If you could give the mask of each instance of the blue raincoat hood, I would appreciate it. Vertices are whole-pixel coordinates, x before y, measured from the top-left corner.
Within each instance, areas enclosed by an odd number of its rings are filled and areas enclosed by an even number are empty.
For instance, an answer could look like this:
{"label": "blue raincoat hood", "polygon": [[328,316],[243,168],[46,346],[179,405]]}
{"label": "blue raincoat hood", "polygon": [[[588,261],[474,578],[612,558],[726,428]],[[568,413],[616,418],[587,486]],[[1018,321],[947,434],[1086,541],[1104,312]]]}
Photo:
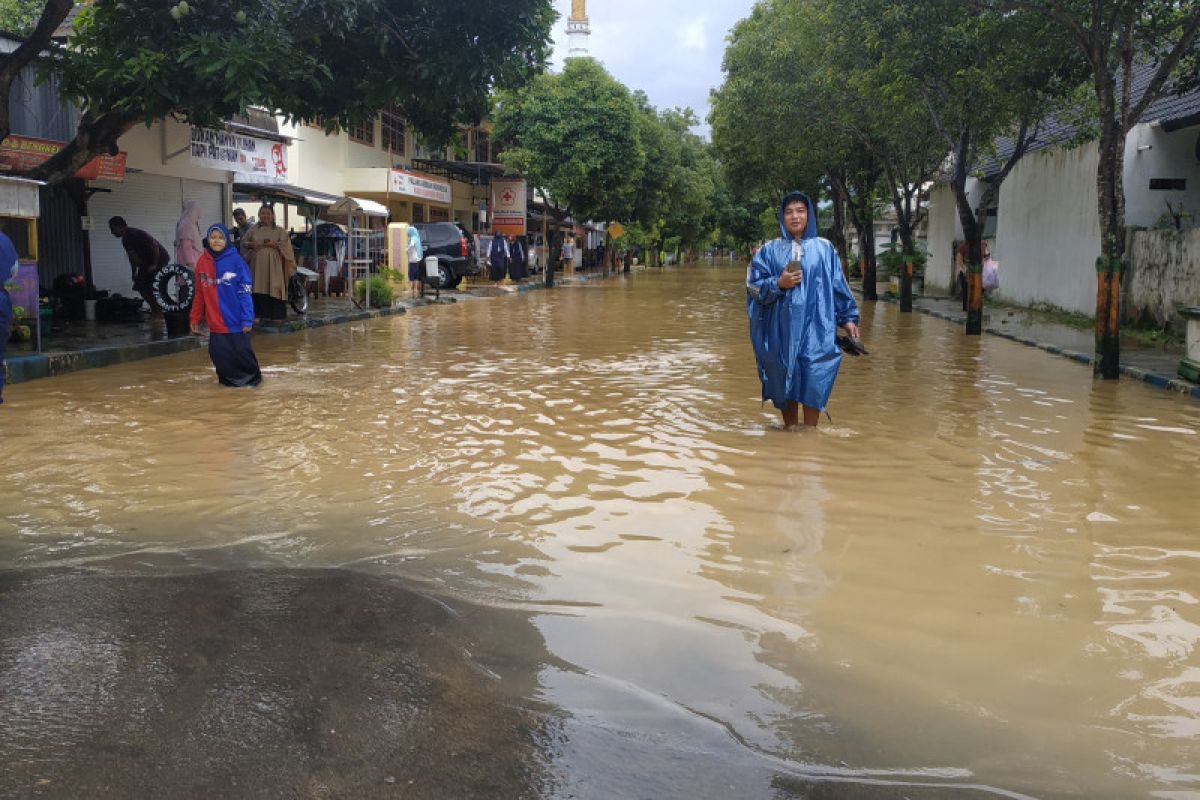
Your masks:
{"label": "blue raincoat hood", "polygon": [[777,217],[779,224],[782,238],[787,241],[793,240],[784,224],[784,211],[789,204],[799,199],[805,203],[808,212],[806,229],[800,239],[804,240],[818,237],[817,222],[817,216],[812,201],[805,193],[798,191],[791,191],[784,196],[780,204]]}

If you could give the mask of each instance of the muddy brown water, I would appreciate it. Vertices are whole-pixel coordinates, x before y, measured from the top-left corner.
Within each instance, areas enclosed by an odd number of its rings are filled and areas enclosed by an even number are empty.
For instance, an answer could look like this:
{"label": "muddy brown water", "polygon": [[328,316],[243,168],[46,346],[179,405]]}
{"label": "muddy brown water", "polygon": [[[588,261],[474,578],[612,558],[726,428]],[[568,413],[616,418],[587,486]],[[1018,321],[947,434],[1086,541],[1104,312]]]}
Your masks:
{"label": "muddy brown water", "polygon": [[[757,398],[739,269],[695,267],[414,311],[402,317],[255,340],[267,381],[258,391],[218,388],[202,351],[9,387],[1,419],[4,470],[0,491],[0,720],[0,796],[105,796],[158,768],[177,791],[214,792],[179,769],[225,773],[250,796],[283,796],[828,797],[1200,798],[1200,525],[1200,403],[1133,382],[1094,383],[1087,367],[997,338],[968,339],[948,323],[881,304],[863,313],[869,356],[846,363],[819,431],[787,434]],[[265,715],[283,735],[265,780],[248,783],[228,738],[258,736]],[[313,734],[312,720],[341,719],[356,730],[352,742]],[[430,729],[444,732],[419,760],[384,742],[428,740]],[[150,741],[206,752],[175,768]],[[404,714],[365,713],[381,702],[428,711],[407,729]],[[108,784],[68,764],[104,762]],[[377,764],[367,770],[350,756],[366,747]],[[346,608],[372,607],[368,626]],[[467,714],[494,725],[450,724]],[[430,644],[403,631],[420,625]]]}

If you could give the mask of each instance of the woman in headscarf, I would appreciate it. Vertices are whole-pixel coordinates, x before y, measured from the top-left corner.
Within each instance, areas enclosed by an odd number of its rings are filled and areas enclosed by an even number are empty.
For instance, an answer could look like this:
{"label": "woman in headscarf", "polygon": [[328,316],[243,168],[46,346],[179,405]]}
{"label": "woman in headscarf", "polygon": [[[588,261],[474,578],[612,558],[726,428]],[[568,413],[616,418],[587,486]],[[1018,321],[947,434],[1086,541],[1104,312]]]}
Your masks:
{"label": "woman in headscarf", "polygon": [[177,223],[175,231],[175,244],[174,262],[194,270],[203,250],[201,238],[200,223],[201,210],[197,201],[188,199],[184,202],[183,211]]}
{"label": "woman in headscarf", "polygon": [[837,326],[844,326],[851,338],[857,341],[859,313],[832,243],[817,236],[816,212],[806,194],[792,191],[782,199],[778,217],[782,236],[759,248],[748,270],[746,284],[750,334],[762,387],[762,400],[769,400],[781,411],[785,428],[793,429],[799,426],[801,405],[805,427],[815,427],[831,393],[842,358],[837,339]]}
{"label": "woman in headscarf", "polygon": [[504,236],[498,233],[492,237],[489,249],[489,279],[496,285],[506,277],[510,255],[508,244]]}
{"label": "woman in headscarf", "polygon": [[287,232],[276,224],[274,213],[270,206],[264,205],[259,211],[256,224],[248,231],[242,241],[241,248],[249,264],[254,288],[253,300],[256,319],[281,320],[286,318],[287,283],[295,267],[295,257]]}
{"label": "woman in headscarf", "polygon": [[190,314],[191,331],[195,334],[201,334],[200,323],[204,322],[209,332],[209,353],[221,384],[231,386],[257,386],[263,378],[250,342],[250,333],[253,327],[254,311],[251,295],[252,287],[249,267],[231,243],[229,233],[223,225],[217,224],[209,227],[205,243],[205,251],[196,266],[196,291]]}
{"label": "woman in headscarf", "polygon": [[514,283],[519,282],[527,276],[525,251],[520,239],[515,236],[510,236],[508,242],[509,255],[508,268],[508,276]]}

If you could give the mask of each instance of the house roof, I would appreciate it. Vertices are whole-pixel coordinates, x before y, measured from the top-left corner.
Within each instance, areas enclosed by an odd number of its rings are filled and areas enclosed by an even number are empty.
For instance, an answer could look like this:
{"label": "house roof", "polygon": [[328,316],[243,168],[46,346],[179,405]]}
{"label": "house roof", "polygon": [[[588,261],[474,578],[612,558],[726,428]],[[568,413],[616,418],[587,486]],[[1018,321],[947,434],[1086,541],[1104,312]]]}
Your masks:
{"label": "house roof", "polygon": [[[1179,94],[1172,92],[1168,84],[1167,91],[1148,107],[1138,122],[1143,123],[1159,123],[1164,131],[1170,132],[1200,124],[1200,90]],[[1034,152],[1052,147],[1071,140],[1078,134],[1080,126],[1057,117],[1051,117],[1043,121],[1036,139],[1026,152]],[[996,151],[992,156],[982,157],[977,168],[986,178],[998,174],[1014,150],[1015,140],[1010,137],[1000,137],[995,141]],[[1131,86],[1134,103],[1141,99],[1153,76],[1158,64],[1145,64],[1135,69]]]}

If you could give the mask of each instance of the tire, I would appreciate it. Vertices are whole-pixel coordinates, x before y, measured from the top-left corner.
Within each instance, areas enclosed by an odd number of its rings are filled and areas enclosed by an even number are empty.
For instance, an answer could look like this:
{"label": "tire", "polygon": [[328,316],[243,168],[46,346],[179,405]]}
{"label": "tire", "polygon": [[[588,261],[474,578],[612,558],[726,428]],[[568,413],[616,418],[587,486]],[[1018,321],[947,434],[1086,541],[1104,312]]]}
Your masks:
{"label": "tire", "polygon": [[169,313],[187,312],[190,308],[195,294],[195,282],[193,274],[186,266],[179,264],[169,264],[155,272],[151,280],[151,290],[156,302],[163,311]]}
{"label": "tire", "polygon": [[448,265],[443,262],[439,261],[438,269],[439,275],[439,289],[446,289],[453,288],[457,283],[454,274]]}
{"label": "tire", "polygon": [[454,276],[448,285],[443,285],[443,288],[453,289],[457,288],[461,283],[463,279],[462,276]]}
{"label": "tire", "polygon": [[296,313],[303,315],[307,312],[309,305],[309,299],[306,285],[303,279],[295,273],[288,282],[288,297],[289,303]]}

